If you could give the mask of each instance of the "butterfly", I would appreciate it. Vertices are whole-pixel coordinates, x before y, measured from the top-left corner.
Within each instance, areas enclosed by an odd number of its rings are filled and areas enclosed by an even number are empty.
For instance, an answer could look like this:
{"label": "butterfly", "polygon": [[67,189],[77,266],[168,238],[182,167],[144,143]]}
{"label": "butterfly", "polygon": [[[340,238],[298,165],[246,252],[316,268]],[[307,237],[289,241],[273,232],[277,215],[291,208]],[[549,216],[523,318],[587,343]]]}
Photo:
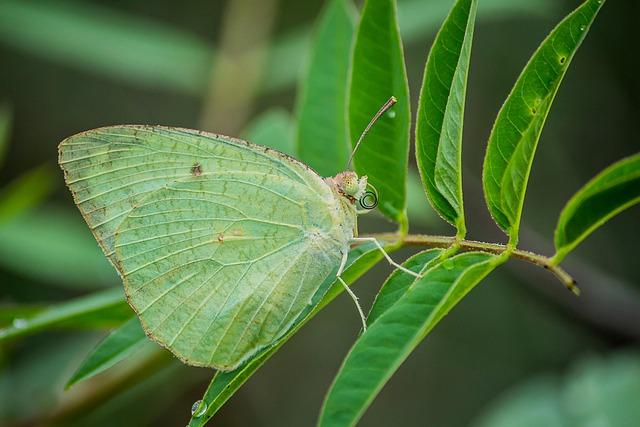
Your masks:
{"label": "butterfly", "polygon": [[367,178],[349,170],[325,179],[296,159],[274,150],[225,136],[187,129],[158,126],[123,125],[93,129],[67,138],[59,145],[59,162],[75,202],[102,249],[123,279],[126,299],[138,316],[146,334],[187,364],[232,371],[256,353],[277,341],[292,325],[325,280],[333,274],[344,286],[356,303],[365,328],[364,317],[356,298],[341,277],[351,244],[373,240],[391,264],[416,275],[393,262],[376,239],[357,237],[358,200],[362,204],[366,197]]}

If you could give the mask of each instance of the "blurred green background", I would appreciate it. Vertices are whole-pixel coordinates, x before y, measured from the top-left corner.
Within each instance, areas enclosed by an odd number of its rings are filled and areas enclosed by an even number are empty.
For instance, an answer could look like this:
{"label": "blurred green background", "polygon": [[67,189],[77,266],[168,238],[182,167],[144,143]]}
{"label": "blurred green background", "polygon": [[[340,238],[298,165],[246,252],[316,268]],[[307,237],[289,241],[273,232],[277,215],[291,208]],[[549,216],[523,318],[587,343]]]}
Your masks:
{"label": "blurred green background", "polygon": [[[322,0],[154,1],[35,1],[1,0],[0,11],[0,328],[45,306],[120,284],[73,204],[56,164],[57,146],[62,139],[80,131],[104,125],[130,123],[174,125],[248,137],[259,143],[294,131],[297,83],[302,75],[314,23],[322,9]],[[546,272],[514,261],[494,273],[452,312],[398,371],[362,420],[362,426],[640,426],[640,274],[638,267],[639,209],[625,211],[592,236],[565,262],[584,292],[575,299]],[[563,203],[588,179],[613,161],[639,150],[637,127],[640,116],[637,27],[640,4],[634,1],[611,1],[606,4],[571,66],[551,111],[532,172],[524,214],[521,247],[551,254],[553,228]],[[85,355],[109,329],[128,315],[88,322],[84,331],[61,328],[0,345],[0,426],[56,425],[101,426],[185,425],[192,403],[200,398],[212,374],[211,370],[188,368],[148,348],[107,372],[66,392],[63,386]],[[479,181],[486,140],[497,111],[534,48],[563,16],[580,3],[576,0],[481,0],[471,65],[464,138],[465,194],[470,239],[505,241],[485,209]],[[352,302],[343,295],[300,332],[235,395],[212,422],[220,426],[313,426],[324,394],[360,327]],[[452,1],[448,0],[399,0],[399,14],[414,108],[428,48]],[[419,187],[410,200],[412,232],[453,234],[428,207]],[[389,269],[380,263],[353,288],[368,307]],[[362,220],[361,231],[392,230],[392,225],[374,216]],[[405,249],[395,255],[399,260],[412,252]]]}

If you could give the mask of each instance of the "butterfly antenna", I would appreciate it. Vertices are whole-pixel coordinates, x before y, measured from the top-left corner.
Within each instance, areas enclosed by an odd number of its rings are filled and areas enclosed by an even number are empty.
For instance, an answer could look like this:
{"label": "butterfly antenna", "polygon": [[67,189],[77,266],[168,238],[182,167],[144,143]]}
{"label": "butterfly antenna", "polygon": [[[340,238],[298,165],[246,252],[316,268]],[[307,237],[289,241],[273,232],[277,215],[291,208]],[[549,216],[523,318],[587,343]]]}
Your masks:
{"label": "butterfly antenna", "polygon": [[354,156],[361,143],[371,128],[382,115],[387,111],[395,104],[397,103],[397,99],[392,95],[390,98],[380,109],[373,117],[360,136],[351,154],[347,163],[346,170],[350,169]]}

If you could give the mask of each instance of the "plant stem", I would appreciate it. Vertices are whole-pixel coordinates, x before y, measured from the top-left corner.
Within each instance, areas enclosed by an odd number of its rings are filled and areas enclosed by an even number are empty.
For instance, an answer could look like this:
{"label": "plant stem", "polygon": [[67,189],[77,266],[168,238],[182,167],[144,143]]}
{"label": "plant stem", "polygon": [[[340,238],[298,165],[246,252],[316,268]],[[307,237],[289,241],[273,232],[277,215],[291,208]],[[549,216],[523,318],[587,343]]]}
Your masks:
{"label": "plant stem", "polygon": [[456,237],[418,234],[410,234],[401,236],[396,233],[381,233],[367,235],[367,237],[373,237],[380,240],[402,241],[403,245],[410,245],[447,248],[453,245],[457,244],[460,249],[467,250],[478,250],[495,254],[501,254],[506,251],[510,251],[510,256],[514,258],[529,262],[546,269],[553,273],[556,277],[568,289],[575,294],[579,295],[579,290],[574,279],[563,269],[553,263],[551,258],[528,251],[508,247],[508,245],[493,243],[487,243],[478,241],[462,239],[457,239]]}

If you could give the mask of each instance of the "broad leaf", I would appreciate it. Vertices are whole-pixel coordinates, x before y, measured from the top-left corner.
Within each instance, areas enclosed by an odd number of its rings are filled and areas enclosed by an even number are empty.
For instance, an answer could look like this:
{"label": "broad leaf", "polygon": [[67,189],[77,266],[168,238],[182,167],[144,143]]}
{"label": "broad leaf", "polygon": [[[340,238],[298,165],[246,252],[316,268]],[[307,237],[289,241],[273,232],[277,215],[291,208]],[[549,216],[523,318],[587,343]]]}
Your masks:
{"label": "broad leaf", "polygon": [[0,330],[0,343],[9,339],[32,334],[41,330],[59,327],[68,327],[72,325],[83,327],[88,323],[94,325],[99,324],[103,326],[116,326],[131,317],[132,311],[125,302],[122,288],[99,292],[64,303],[52,306],[30,318],[19,318],[14,320],[11,326]]}
{"label": "broad leaf", "polygon": [[464,216],[462,186],[462,136],[467,80],[476,11],[476,0],[458,0],[441,28],[430,51],[425,70],[416,119],[416,157],[423,182],[430,201],[437,212],[446,220],[457,227],[459,236],[464,237],[466,230]]}
{"label": "broad leaf", "polygon": [[[204,426],[230,397],[294,334],[317,313],[343,291],[342,284],[328,279],[318,292],[308,310],[301,315],[299,319],[289,331],[277,342],[234,371],[226,372],[217,372],[205,393],[203,397],[200,409],[196,411],[190,422],[189,427]],[[382,256],[374,245],[364,245],[352,250],[349,254],[347,265],[342,277],[348,284],[352,283],[380,260]]]}
{"label": "broad leaf", "polygon": [[72,376],[66,385],[67,388],[81,381],[88,379],[113,366],[149,342],[138,320],[135,316],[113,331],[92,350]]}
{"label": "broad leaf", "polygon": [[[383,284],[375,299],[367,317],[367,325],[371,325],[378,318],[399,300],[406,292],[408,288],[412,285],[416,278],[399,269],[395,269]],[[438,256],[442,253],[442,249],[430,249],[419,253],[409,258],[402,264],[405,268],[418,273],[429,267],[431,263],[437,261]]]}
{"label": "broad leaf", "polygon": [[410,119],[409,93],[402,46],[397,23],[396,2],[392,0],[366,0],[354,43],[348,105],[350,139],[353,147],[374,115],[391,96],[395,96],[398,102],[388,113],[384,114],[372,128],[355,155],[354,164],[356,171],[361,175],[367,175],[371,184],[376,188],[379,194],[379,210],[388,217],[399,222],[404,222],[406,217],[406,180],[408,164],[408,150]]}
{"label": "broad leaf", "polygon": [[586,237],[616,214],[640,202],[640,153],[614,163],[592,179],[571,198],[563,210],[559,218],[555,233],[556,254],[553,258],[553,263],[557,264]]}
{"label": "broad leaf", "polygon": [[422,278],[416,280],[399,300],[372,323],[365,333],[360,336],[348,354],[329,391],[323,406],[319,422],[320,427],[354,426],[383,386],[413,350],[448,312],[451,308],[500,263],[508,258],[504,256],[495,256],[480,252],[469,252],[448,259],[429,269]]}
{"label": "broad leaf", "polygon": [[272,148],[287,154],[294,156],[295,152],[293,130],[294,123],[290,115],[286,110],[276,109],[272,109],[265,112],[252,121],[243,132],[243,136],[247,141]]}
{"label": "broad leaf", "polygon": [[604,0],[587,0],[560,23],[541,44],[523,71],[499,113],[490,136],[483,167],[483,188],[489,211],[496,222],[509,236],[511,245],[517,244],[520,220],[529,174],[540,135],[554,97],[569,65],[575,53],[585,37]]}
{"label": "broad leaf", "polygon": [[323,176],[332,176],[344,169],[348,156],[348,139],[346,115],[346,95],[352,39],[355,26],[355,12],[349,0],[330,0],[320,19],[312,47],[308,66],[299,91],[298,112],[298,127],[296,141],[299,158]]}

